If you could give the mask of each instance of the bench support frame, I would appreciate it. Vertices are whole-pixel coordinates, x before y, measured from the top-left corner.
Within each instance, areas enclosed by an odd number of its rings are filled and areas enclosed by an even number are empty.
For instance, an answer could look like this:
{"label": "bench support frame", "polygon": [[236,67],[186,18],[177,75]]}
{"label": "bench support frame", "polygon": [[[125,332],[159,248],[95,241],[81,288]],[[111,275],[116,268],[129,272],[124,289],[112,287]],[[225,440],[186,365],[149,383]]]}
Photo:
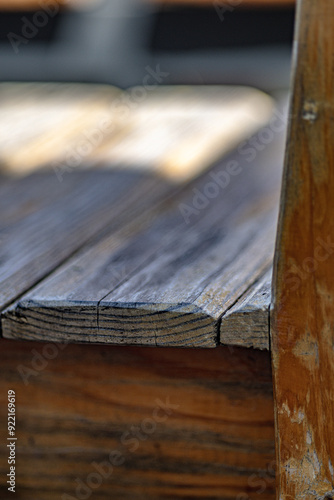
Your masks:
{"label": "bench support frame", "polygon": [[277,499],[282,500],[334,499],[334,134],[334,0],[300,0],[298,4],[294,48],[293,88],[283,182],[279,223],[276,246],[271,314],[271,343],[275,401],[277,464]]}

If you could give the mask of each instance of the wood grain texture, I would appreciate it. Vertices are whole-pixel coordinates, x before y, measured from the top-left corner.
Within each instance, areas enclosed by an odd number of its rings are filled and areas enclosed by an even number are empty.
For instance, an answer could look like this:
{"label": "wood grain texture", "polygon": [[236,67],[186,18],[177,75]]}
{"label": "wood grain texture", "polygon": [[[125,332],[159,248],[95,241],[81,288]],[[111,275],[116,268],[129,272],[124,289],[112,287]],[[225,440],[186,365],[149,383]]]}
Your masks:
{"label": "wood grain texture", "polygon": [[334,210],[333,188],[334,184],[334,156],[333,152],[334,134],[334,101],[333,97],[334,79],[334,3],[330,0],[304,0],[299,2],[295,47],[294,82],[290,127],[288,138],[281,211],[274,269],[272,320],[272,349],[277,423],[278,477],[277,499],[285,500],[334,499],[334,339],[333,335],[334,317],[334,276],[333,272]]}
{"label": "wood grain texture", "polygon": [[270,269],[253,284],[245,293],[227,312],[222,318],[220,329],[220,343],[224,345],[239,345],[269,350],[269,314],[271,299],[272,271],[271,265]]}
{"label": "wood grain texture", "polygon": [[[2,317],[3,335],[8,338],[15,338],[80,342],[200,347],[215,347],[218,341],[220,319],[266,271],[272,262],[276,224],[280,171],[284,136],[283,132],[256,155],[256,161],[250,163],[239,151],[229,156],[222,163],[183,190],[178,197],[170,197],[169,206],[151,221],[149,228],[135,235],[130,231],[116,234],[112,233],[78,254],[4,312]],[[213,179],[221,178],[230,163],[238,167],[238,175],[230,175],[229,181],[223,189],[214,184]],[[216,196],[206,199],[203,208],[194,210],[194,198],[207,191],[209,184],[215,188]],[[237,342],[258,346],[258,341],[243,328]],[[193,208],[187,224],[184,217],[184,207]],[[261,343],[264,335],[260,327]]]}
{"label": "wood grain texture", "polygon": [[52,271],[91,239],[108,226],[109,231],[115,231],[128,222],[133,222],[148,210],[159,204],[171,191],[171,185],[153,177],[148,178],[141,173],[103,172],[73,172],[61,184],[54,174],[37,174],[19,181],[6,182],[2,191],[0,225],[1,232],[0,265],[0,310]]}
{"label": "wood grain texture", "polygon": [[[229,500],[233,499],[272,500],[274,496],[274,430],[270,353],[236,348],[232,355],[228,348],[206,349],[187,349],[76,345],[61,346],[54,344],[1,340],[0,355],[0,420],[5,423],[7,394],[9,388],[16,391],[17,411],[17,497],[21,500],[73,500],[76,496],[77,478],[87,484],[89,475],[98,472],[94,464],[108,463],[112,450],[119,451],[121,465],[116,465],[109,477],[103,480],[98,488],[93,488],[91,498],[105,500],[136,499],[140,500],[181,499]],[[5,446],[5,427],[2,423],[0,449],[0,497],[6,499],[7,450]],[[173,405],[168,413],[161,409],[161,402]]]}
{"label": "wood grain texture", "polygon": [[[153,143],[152,132],[171,118],[174,126],[178,115],[180,130],[186,129],[191,116],[198,125],[200,112],[207,110],[206,119],[215,118],[215,126],[205,134],[206,140],[190,154],[189,134],[180,141],[176,140],[178,152],[174,158],[175,164],[185,168],[188,181],[198,174],[198,161],[205,168],[219,152],[232,148],[234,144],[270,116],[273,101],[263,94],[251,89],[229,88],[212,90],[212,95],[203,89],[194,91],[184,88],[155,91],[144,107],[133,104],[134,108],[115,103],[123,93],[112,87],[99,85],[55,84],[15,84],[1,83],[0,88],[0,161],[2,168],[11,173],[23,173],[48,165],[53,173],[35,174],[16,181],[2,181],[0,188],[0,310],[44,277],[107,226],[114,231],[140,218],[148,209],[152,209],[169,194],[178,192],[181,188],[162,178],[171,161],[166,151],[156,158],[159,175],[149,165],[145,170],[138,149],[138,130],[144,131],[147,119],[151,124],[149,143]],[[122,150],[133,151],[126,161],[127,169],[115,150],[120,145]],[[83,173],[82,169],[91,169],[102,164],[108,167],[109,172]],[[158,118],[168,101],[169,118]],[[213,96],[220,98],[219,114],[213,105]],[[203,159],[203,152],[208,151],[208,145],[212,147],[211,156],[207,152],[207,164]],[[182,163],[187,149],[191,159]],[[219,129],[217,116],[225,121]],[[231,120],[232,126],[227,128],[226,119]],[[261,112],[256,116],[256,110],[260,104]],[[169,130],[165,144],[171,139]],[[80,157],[77,152],[86,151]],[[74,163],[77,155],[80,163]],[[223,144],[217,143],[224,137]],[[182,99],[188,102],[182,106]],[[199,97],[197,104],[194,95]]]}

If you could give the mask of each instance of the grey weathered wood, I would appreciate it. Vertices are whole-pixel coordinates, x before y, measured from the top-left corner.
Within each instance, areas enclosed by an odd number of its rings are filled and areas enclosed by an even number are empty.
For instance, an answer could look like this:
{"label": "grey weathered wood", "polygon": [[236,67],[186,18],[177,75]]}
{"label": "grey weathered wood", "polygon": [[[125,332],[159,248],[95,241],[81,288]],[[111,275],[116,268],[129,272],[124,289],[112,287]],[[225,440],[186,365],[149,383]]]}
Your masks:
{"label": "grey weathered wood", "polygon": [[[193,244],[188,246],[180,236],[181,243],[179,251],[163,252],[156,259],[123,285],[103,299],[99,305],[99,334],[106,332],[117,342],[146,343],[157,345],[169,345],[214,347],[217,343],[217,329],[220,317],[240,295],[259,275],[272,259],[272,243],[275,235],[271,228],[275,225],[276,213],[271,211],[268,216],[245,222],[227,232],[226,237],[219,237],[216,243],[209,242],[209,247],[205,249],[205,240],[195,247],[204,253],[196,256]],[[189,257],[184,259],[183,255],[189,252]]]}
{"label": "grey weathered wood", "polygon": [[[57,340],[158,345],[203,346],[212,347],[216,345],[219,318],[260,275],[271,262],[276,212],[271,210],[267,216],[263,214],[252,222],[246,221],[228,232],[225,238],[218,234],[216,243],[205,237],[197,249],[205,252],[202,256],[196,252],[196,232],[190,232],[187,238],[175,233],[172,240],[181,239],[180,252],[173,251],[170,246],[164,249],[157,245],[147,248],[145,242],[154,240],[154,234],[144,235],[133,243],[119,248],[111,257],[105,254],[103,262],[95,260],[102,247],[94,248],[81,258],[74,259],[60,271],[44,282],[12,309],[5,311],[3,324],[4,336],[37,339],[50,339]],[[116,287],[114,291],[103,298],[106,284]],[[110,240],[102,245],[111,253]],[[188,258],[183,258],[184,251],[189,254]],[[101,290],[97,296],[96,285]],[[119,286],[122,277],[125,283]],[[140,251],[134,255],[135,249]],[[84,280],[79,279],[85,274]]]}
{"label": "grey weathered wood", "polygon": [[[186,224],[180,209],[180,202],[191,206],[196,189],[203,191],[212,177],[208,174],[192,184],[182,195],[170,199],[168,209],[152,222],[151,227],[135,236],[131,230],[111,234],[77,255],[3,313],[3,335],[10,338],[49,339],[57,341],[158,345],[215,347],[218,341],[218,328],[221,316],[261,277],[272,263],[282,151],[282,137],[280,136],[258,154],[255,162],[249,164],[240,153],[235,153],[214,169],[217,174],[231,160],[237,161],[241,171],[238,176],[232,176],[228,185]],[[246,345],[252,344],[246,337]]]}
{"label": "grey weathered wood", "polygon": [[246,291],[244,295],[229,309],[222,319],[220,327],[220,342],[224,345],[229,345],[251,347],[268,350],[269,348],[269,312],[271,297],[272,267],[268,271]]}
{"label": "grey weathered wood", "polygon": [[[75,187],[78,182],[78,176],[67,176],[66,182],[61,183],[57,180],[55,175],[47,175],[44,173],[37,172],[19,180],[15,178],[9,177],[0,180],[0,227],[1,231],[10,229],[17,222],[39,211],[51,205],[61,198],[68,196]],[[7,237],[7,233],[3,232],[2,237]]]}
{"label": "grey weathered wood", "polygon": [[[154,178],[148,178],[138,173],[74,172],[66,178],[63,183],[59,182],[54,174],[40,174],[15,182],[6,183],[3,199],[6,202],[0,220],[1,233],[0,262],[0,310],[52,271],[81,247],[106,227],[115,230],[127,222],[140,215],[139,206],[142,212],[156,204],[167,195],[171,188],[168,184]],[[25,192],[22,196],[21,203],[19,195],[25,187],[30,191],[30,198]],[[17,203],[13,204],[17,195]]]}

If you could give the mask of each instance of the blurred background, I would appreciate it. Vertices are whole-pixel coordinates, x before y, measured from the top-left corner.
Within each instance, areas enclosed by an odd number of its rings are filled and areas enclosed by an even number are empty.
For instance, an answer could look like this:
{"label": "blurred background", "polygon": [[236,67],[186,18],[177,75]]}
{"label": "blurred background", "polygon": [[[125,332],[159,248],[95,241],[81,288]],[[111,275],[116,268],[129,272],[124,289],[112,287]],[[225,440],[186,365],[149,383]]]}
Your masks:
{"label": "blurred background", "polygon": [[249,85],[272,96],[272,107],[284,113],[289,84],[295,4],[293,0],[116,0],[0,0],[0,172],[25,174],[43,167],[54,168],[59,181],[64,173],[76,168],[140,166],[151,171],[177,170],[184,180],[195,176],[266,123],[271,115],[265,95],[246,94],[243,89]]}
{"label": "blurred background", "polygon": [[268,91],[289,86],[291,44],[293,34],[294,0],[145,0],[0,0],[0,80],[5,81],[62,81],[108,83],[123,88],[141,84],[145,66],[159,64],[168,75],[163,84],[241,84],[252,85]]}

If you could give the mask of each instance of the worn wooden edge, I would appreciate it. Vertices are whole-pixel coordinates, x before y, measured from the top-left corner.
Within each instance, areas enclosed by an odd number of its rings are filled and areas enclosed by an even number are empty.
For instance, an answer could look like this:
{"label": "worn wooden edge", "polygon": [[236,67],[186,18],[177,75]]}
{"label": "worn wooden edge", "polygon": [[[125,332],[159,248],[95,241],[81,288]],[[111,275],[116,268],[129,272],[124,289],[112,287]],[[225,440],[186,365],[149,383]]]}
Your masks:
{"label": "worn wooden edge", "polygon": [[[263,311],[255,310],[258,304],[254,298],[261,288],[257,282],[272,260],[272,222],[277,217],[275,211],[261,218],[254,226],[254,231],[261,223],[263,232],[255,237],[248,230],[241,243],[241,253],[201,290],[199,296],[191,303],[181,302],[123,302],[122,285],[119,289],[119,299],[115,301],[117,293],[95,301],[66,299],[43,300],[43,282],[35,293],[36,299],[28,294],[2,313],[3,337],[9,338],[63,342],[81,342],[135,345],[194,347],[216,347],[219,343],[219,329],[220,319],[231,302],[234,303],[244,293],[245,287],[255,288],[254,293],[242,298],[243,306],[249,299],[251,312],[248,317],[253,319],[257,334],[262,328],[267,334],[263,333],[260,341],[239,323],[238,334],[230,341],[236,345],[265,349],[269,330],[255,321],[263,321]],[[219,245],[212,255],[225,251]],[[242,248],[249,235],[250,243],[246,248]],[[242,223],[237,232],[244,233]],[[59,278],[67,274],[65,269]],[[202,266],[206,266],[204,257]],[[75,265],[80,266],[80,260]],[[139,284],[141,279],[139,269]],[[266,248],[266,239],[269,243]]]}
{"label": "worn wooden edge", "polygon": [[[74,302],[48,301],[42,302],[24,301],[6,309],[2,314],[3,337],[9,339],[19,339],[60,342],[65,343],[101,343],[115,345],[135,345],[179,347],[199,347],[212,348],[218,345],[216,320],[192,304],[127,304],[117,303],[104,305],[102,301],[98,306],[95,302],[79,303]],[[44,322],[47,326],[47,335],[41,326]],[[52,322],[47,321],[52,314]],[[105,327],[106,320],[109,326]]]}
{"label": "worn wooden edge", "polygon": [[258,280],[254,282],[240,299],[223,315],[220,326],[220,343],[223,345],[237,345],[265,350],[269,350],[269,312],[271,297],[272,267]]}
{"label": "worn wooden edge", "polygon": [[[68,342],[96,342],[147,345],[214,347],[218,345],[219,324],[221,316],[242,297],[244,293],[258,281],[271,263],[273,254],[274,226],[277,215],[274,196],[270,196],[267,202],[256,208],[244,202],[238,209],[230,207],[225,215],[227,226],[216,233],[216,219],[209,220],[214,233],[204,227],[200,220],[185,235],[185,246],[181,245],[175,254],[173,241],[181,243],[185,229],[183,225],[175,228],[166,240],[160,240],[165,228],[173,227],[176,220],[174,210],[161,226],[159,218],[153,227],[137,236],[130,233],[130,241],[121,239],[116,246],[112,235],[73,258],[2,313],[3,336],[8,338]],[[245,329],[239,331],[239,346],[246,338],[246,345],[256,347],[254,339],[248,340]],[[114,290],[107,294],[104,287],[113,283]],[[118,272],[124,264],[123,280],[119,281]],[[201,268],[205,274],[198,283],[198,273]],[[170,281],[166,280],[166,270],[170,267]],[[176,272],[174,261],[183,266]],[[157,290],[154,283],[161,284],[161,289]],[[214,205],[212,213],[219,213]],[[198,238],[204,238],[200,247]],[[124,260],[128,254],[130,261]]]}

